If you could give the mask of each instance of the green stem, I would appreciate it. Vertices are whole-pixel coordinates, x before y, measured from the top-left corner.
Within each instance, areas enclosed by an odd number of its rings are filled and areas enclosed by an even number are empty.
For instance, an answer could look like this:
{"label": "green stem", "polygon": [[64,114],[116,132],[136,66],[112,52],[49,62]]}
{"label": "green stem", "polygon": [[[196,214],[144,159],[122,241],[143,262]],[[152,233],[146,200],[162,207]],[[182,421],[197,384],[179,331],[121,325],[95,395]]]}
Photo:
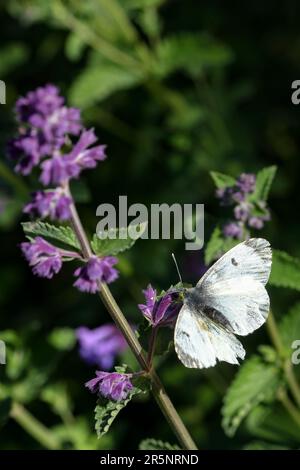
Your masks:
{"label": "green stem", "polygon": [[[159,378],[153,368],[150,369],[147,359],[144,354],[141,345],[127,320],[112,294],[109,288],[106,284],[100,284],[99,295],[103,303],[107,309],[115,323],[121,331],[138,362],[143,370],[147,372],[151,381],[153,394],[159,406],[175,435],[177,436],[178,440],[184,449],[193,450],[197,449],[196,445],[185,426],[168,396]],[[92,256],[91,248],[74,203],[70,205],[71,217],[71,222],[75,233],[81,246],[82,254],[86,260]],[[71,198],[72,197],[68,187],[67,189]]]}
{"label": "green stem", "polygon": [[278,392],[277,397],[279,401],[280,401],[287,412],[293,420],[299,427],[300,425],[300,414],[298,410],[289,398],[284,389],[280,389]]}
{"label": "green stem", "polygon": [[286,380],[289,386],[291,392],[298,406],[300,407],[300,390],[299,385],[294,374],[293,367],[290,359],[285,359],[285,351],[280,335],[273,313],[270,310],[266,324],[269,335],[273,344],[279,355],[283,360],[282,368],[285,375]]}
{"label": "green stem", "polygon": [[10,415],[23,429],[44,447],[51,450],[56,450],[60,449],[60,443],[58,439],[41,423],[27,410],[26,410],[22,404],[14,402],[12,408]]}
{"label": "green stem", "polygon": [[153,327],[151,331],[151,336],[150,334],[148,353],[147,360],[149,369],[153,368],[152,367],[153,359],[155,351],[156,340],[158,331],[158,329],[157,327]]}

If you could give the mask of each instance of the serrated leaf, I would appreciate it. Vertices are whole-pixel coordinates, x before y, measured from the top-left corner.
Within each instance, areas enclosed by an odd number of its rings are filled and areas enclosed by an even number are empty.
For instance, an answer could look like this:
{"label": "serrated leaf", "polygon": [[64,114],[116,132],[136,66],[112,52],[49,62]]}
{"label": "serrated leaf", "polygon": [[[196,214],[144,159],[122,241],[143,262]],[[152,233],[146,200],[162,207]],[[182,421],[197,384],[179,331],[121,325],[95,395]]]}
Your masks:
{"label": "serrated leaf", "polygon": [[143,392],[138,388],[134,387],[134,388],[125,400],[119,402],[108,400],[103,398],[99,398],[97,405],[95,409],[95,427],[98,438],[99,438],[106,434],[118,414],[131,400],[134,396]]}
{"label": "serrated leaf", "polygon": [[242,421],[250,412],[254,408],[260,403],[272,402],[276,397],[276,393],[280,384],[280,372],[275,365],[264,363],[260,357],[254,356],[248,360],[242,365],[229,388],[225,396],[222,411],[223,418],[222,425],[227,435],[233,436]]}
{"label": "serrated leaf", "polygon": [[76,78],[71,87],[69,98],[72,104],[81,108],[85,108],[103,100],[115,92],[122,90],[126,90],[138,84],[142,80],[142,76],[139,72],[133,73],[133,72],[116,65],[104,62],[106,63],[98,65],[93,65],[87,68]]}
{"label": "serrated leaf", "polygon": [[271,186],[277,170],[277,168],[274,164],[274,166],[267,167],[258,172],[256,176],[256,185],[255,190],[251,197],[251,200],[260,201],[266,201],[268,197]]}
{"label": "serrated leaf", "polygon": [[282,251],[277,250],[273,250],[272,263],[272,268],[269,283],[274,286],[294,289],[300,291],[300,260]]}
{"label": "serrated leaf", "polygon": [[181,450],[181,448],[175,444],[171,444],[167,442],[163,442],[163,441],[150,438],[149,438],[142,440],[139,445],[139,450]]}
{"label": "serrated leaf", "polygon": [[161,76],[165,76],[179,69],[183,69],[192,75],[198,75],[204,68],[215,66],[224,66],[232,60],[232,54],[229,48],[206,36],[196,33],[182,33],[165,38],[159,43],[155,51],[158,63],[157,68],[157,73]]}
{"label": "serrated leaf", "polygon": [[213,261],[217,259],[226,252],[230,249],[234,247],[239,241],[235,239],[231,238],[225,238],[223,237],[221,228],[217,226],[214,230],[209,241],[206,246],[205,253],[205,264],[208,265]]}
{"label": "serrated leaf", "polygon": [[[147,227],[147,221],[139,224],[133,225],[126,228],[125,227],[118,229],[116,228],[103,231],[98,231],[97,234],[94,234],[91,244],[93,250],[96,255],[101,256],[115,255],[128,249],[132,247],[138,238],[140,238],[146,229]],[[132,229],[136,235],[136,238],[131,238],[130,233]]]}
{"label": "serrated leaf", "polygon": [[40,236],[51,240],[55,240],[65,244],[74,247],[72,248],[80,249],[80,246],[78,242],[75,234],[71,227],[67,226],[56,226],[46,223],[38,221],[39,222],[26,222],[21,224],[25,234],[29,236]]}
{"label": "serrated leaf", "polygon": [[236,181],[236,179],[229,175],[224,174],[219,172],[211,171],[210,174],[215,184],[218,189],[222,189],[226,187],[230,187],[235,185]]}

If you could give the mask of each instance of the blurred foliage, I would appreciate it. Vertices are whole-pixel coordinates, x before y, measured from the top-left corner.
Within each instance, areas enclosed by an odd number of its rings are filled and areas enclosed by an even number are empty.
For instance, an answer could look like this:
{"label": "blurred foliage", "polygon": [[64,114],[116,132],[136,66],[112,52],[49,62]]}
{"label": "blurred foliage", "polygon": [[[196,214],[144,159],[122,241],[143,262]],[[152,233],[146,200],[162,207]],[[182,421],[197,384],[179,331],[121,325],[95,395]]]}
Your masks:
{"label": "blurred foliage", "polygon": [[[33,179],[21,180],[5,161],[5,144],[14,132],[12,107],[17,97],[42,84],[52,82],[59,86],[71,105],[81,106],[86,124],[95,127],[101,141],[108,145],[108,159],[95,171],[84,174],[83,183],[76,184],[76,197],[82,217],[91,235],[96,231],[96,207],[103,202],[118,203],[118,195],[128,194],[128,203],[141,202],[147,205],[158,202],[205,203],[205,230],[207,241],[223,213],[214,196],[214,190],[209,171],[236,176],[242,172],[255,172],[277,164],[278,170],[269,198],[273,218],[262,233],[275,248],[276,269],[272,272],[271,302],[283,342],[281,354],[271,349],[265,328],[245,340],[247,357],[256,352],[240,369],[224,364],[205,371],[186,370],[172,354],[161,359],[159,375],[200,448],[274,448],[299,447],[300,429],[283,407],[287,397],[276,364],[288,355],[291,339],[300,338],[298,295],[299,288],[300,226],[297,220],[300,208],[298,176],[300,170],[298,129],[299,111],[290,98],[292,81],[298,78],[300,46],[298,18],[299,3],[294,0],[284,2],[203,2],[172,0],[52,0],[9,0],[1,3],[0,78],[7,83],[7,105],[0,105],[0,142],[2,153],[0,165],[0,239],[1,243],[0,292],[0,338],[7,343],[7,365],[0,367],[0,416],[2,449],[28,449],[44,447],[84,449],[138,448],[140,442],[151,437],[173,443],[173,435],[152,400],[130,402],[108,434],[97,441],[93,421],[94,398],[83,387],[95,371],[80,361],[72,332],[79,325],[95,327],[108,321],[108,314],[96,297],[81,294],[72,287],[72,270],[67,268],[50,282],[34,278],[21,257],[18,246],[24,236],[18,222],[22,220],[21,208],[35,184]],[[140,320],[136,304],[142,300],[141,290],[150,282],[155,286],[167,289],[177,276],[169,253],[176,252],[187,282],[195,282],[199,276],[195,264],[202,262],[201,253],[185,253],[183,243],[176,240],[139,241],[130,252],[120,255],[121,278],[113,286],[113,292],[133,324]],[[221,425],[222,398],[231,383],[223,409],[225,430],[241,426],[232,438],[225,435]],[[31,425],[31,433],[24,432],[24,407],[27,420]],[[126,362],[135,365],[130,353],[125,352]],[[33,415],[44,425],[37,430]],[[37,432],[44,437],[39,443],[36,438]],[[145,448],[155,445],[152,438]],[[299,365],[294,370],[299,377]]]}

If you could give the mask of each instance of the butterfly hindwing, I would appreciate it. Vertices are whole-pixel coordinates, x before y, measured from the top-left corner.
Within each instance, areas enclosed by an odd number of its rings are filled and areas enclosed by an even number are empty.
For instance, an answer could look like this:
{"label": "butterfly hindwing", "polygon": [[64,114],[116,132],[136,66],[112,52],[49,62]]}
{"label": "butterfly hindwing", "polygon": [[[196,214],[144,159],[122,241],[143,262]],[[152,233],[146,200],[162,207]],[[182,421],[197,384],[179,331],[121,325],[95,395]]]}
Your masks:
{"label": "butterfly hindwing", "polygon": [[175,349],[180,360],[186,367],[193,368],[205,368],[214,366],[218,360],[228,362],[232,364],[238,364],[238,358],[243,359],[245,355],[245,352],[242,345],[236,337],[222,326],[211,320],[200,310],[196,309],[187,302],[181,309],[176,323],[174,339],[175,343]]}

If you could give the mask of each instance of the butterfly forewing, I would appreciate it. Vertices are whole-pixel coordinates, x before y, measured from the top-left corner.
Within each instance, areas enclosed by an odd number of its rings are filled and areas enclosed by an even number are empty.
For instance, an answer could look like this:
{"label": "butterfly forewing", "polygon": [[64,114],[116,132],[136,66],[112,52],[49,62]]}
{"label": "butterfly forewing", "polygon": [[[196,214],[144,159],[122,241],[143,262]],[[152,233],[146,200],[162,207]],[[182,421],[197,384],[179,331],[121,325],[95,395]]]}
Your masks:
{"label": "butterfly forewing", "polygon": [[220,313],[228,322],[227,328],[231,331],[239,335],[246,335],[252,332],[261,326],[266,320],[269,310],[269,296],[264,286],[268,280],[271,268],[271,250],[270,245],[265,239],[250,239],[238,245],[229,251],[223,256],[212,266],[198,283],[195,289],[199,298],[203,304],[213,310]]}

